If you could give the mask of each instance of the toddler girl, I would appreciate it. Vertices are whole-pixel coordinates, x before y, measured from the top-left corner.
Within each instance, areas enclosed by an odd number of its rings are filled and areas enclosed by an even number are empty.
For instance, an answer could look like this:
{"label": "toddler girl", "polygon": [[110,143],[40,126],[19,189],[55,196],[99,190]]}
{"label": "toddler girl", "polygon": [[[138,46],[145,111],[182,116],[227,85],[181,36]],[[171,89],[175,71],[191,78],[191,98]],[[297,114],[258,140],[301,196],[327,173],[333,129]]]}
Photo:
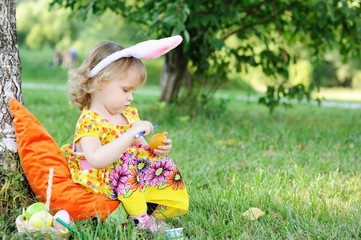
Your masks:
{"label": "toddler girl", "polygon": [[73,181],[84,186],[90,191],[114,199],[120,200],[129,215],[129,219],[134,221],[140,229],[148,229],[153,233],[167,228],[164,219],[187,213],[189,202],[187,192],[179,170],[168,156],[172,146],[171,139],[163,140],[164,145],[152,151],[143,136],[137,137],[138,133],[143,132],[144,136],[153,133],[153,125],[148,121],[140,120],[136,108],[131,105],[134,92],[145,83],[147,74],[145,67],[139,58],[131,57],[119,57],[108,60],[126,49],[115,43],[103,40],[94,47],[80,67],[69,75],[69,100],[81,110],[81,114],[76,125],[74,143],[63,146],[62,150],[66,157]]}

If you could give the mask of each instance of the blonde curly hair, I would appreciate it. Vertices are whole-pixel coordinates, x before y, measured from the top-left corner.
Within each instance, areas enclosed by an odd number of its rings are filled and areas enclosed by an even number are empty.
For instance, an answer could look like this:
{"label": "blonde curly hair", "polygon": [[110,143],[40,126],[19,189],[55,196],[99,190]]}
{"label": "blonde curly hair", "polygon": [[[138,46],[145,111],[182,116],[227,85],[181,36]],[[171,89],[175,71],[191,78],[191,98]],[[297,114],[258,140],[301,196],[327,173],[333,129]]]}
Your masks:
{"label": "blonde curly hair", "polygon": [[89,71],[97,64],[106,57],[115,52],[125,49],[116,43],[109,41],[101,41],[93,47],[84,61],[78,69],[69,72],[68,85],[68,94],[71,103],[75,105],[81,110],[85,108],[89,108],[91,101],[91,93],[95,92],[100,87],[103,82],[110,80],[116,76],[125,72],[129,69],[132,68],[137,70],[139,74],[139,87],[145,84],[147,75],[146,69],[141,60],[132,57],[122,58],[112,63],[93,77],[88,77]]}

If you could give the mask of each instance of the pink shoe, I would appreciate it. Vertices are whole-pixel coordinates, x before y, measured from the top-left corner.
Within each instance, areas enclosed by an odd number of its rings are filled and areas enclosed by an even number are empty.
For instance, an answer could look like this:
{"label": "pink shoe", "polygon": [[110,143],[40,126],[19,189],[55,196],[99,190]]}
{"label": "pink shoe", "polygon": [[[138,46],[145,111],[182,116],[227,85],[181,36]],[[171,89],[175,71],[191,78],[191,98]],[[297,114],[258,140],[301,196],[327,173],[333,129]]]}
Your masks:
{"label": "pink shoe", "polygon": [[130,217],[129,219],[133,221],[134,221],[137,226],[138,229],[146,229],[150,230],[154,235],[157,232],[163,232],[167,230],[168,228],[168,226],[164,221],[157,219],[153,216],[149,216],[149,215],[145,213],[140,216],[136,217]]}
{"label": "pink shoe", "polygon": [[156,223],[158,227],[158,231],[163,231],[163,232],[169,229],[170,229],[170,228],[165,221],[164,221],[160,219],[155,218],[153,215],[148,216],[150,217],[150,219]]}

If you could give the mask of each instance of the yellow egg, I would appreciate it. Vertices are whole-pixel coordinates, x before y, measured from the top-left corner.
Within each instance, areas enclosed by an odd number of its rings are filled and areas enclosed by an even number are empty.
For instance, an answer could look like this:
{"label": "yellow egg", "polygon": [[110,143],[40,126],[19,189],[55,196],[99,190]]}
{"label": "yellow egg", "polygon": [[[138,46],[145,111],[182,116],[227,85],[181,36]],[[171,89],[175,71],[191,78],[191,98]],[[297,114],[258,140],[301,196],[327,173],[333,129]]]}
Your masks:
{"label": "yellow egg", "polygon": [[44,211],[40,211],[35,213],[30,217],[29,222],[31,225],[37,228],[43,228],[43,226],[45,218],[46,218],[46,222],[44,227],[47,228],[52,226],[53,218],[54,217],[50,214]]}
{"label": "yellow egg", "polygon": [[156,133],[158,134],[154,134],[149,140],[148,143],[150,148],[153,150],[158,148],[158,146],[164,145],[163,140],[167,139],[167,136],[165,134],[161,133]]}
{"label": "yellow egg", "polygon": [[64,226],[56,220],[58,218],[62,220],[64,222],[69,225],[70,223],[70,217],[69,213],[65,210],[61,210],[59,211],[54,215],[53,220],[53,227],[57,229],[63,229],[66,227]]}

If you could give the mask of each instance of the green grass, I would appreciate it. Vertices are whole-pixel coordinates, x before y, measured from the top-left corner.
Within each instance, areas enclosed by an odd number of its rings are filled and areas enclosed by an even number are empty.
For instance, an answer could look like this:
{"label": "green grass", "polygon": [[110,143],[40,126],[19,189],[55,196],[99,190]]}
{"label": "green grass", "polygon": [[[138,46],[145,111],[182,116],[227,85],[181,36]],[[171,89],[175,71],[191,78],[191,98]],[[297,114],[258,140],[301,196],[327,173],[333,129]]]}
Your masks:
{"label": "green grass", "polygon": [[[168,222],[174,226],[184,226],[185,235],[190,239],[361,239],[361,175],[361,110],[329,108],[321,108],[309,105],[297,105],[290,109],[277,108],[272,116],[266,108],[255,103],[240,102],[232,99],[223,111],[217,110],[220,116],[208,118],[201,114],[194,119],[187,118],[174,107],[159,104],[156,96],[144,95],[140,92],[136,94],[134,103],[138,108],[142,118],[149,120],[159,125],[158,131],[168,131],[173,143],[171,156],[181,170],[186,182],[190,198],[190,213]],[[59,145],[70,141],[79,112],[75,107],[68,106],[65,89],[37,89],[23,88],[25,105],[46,127]],[[150,239],[149,235],[137,235],[132,225],[124,228],[109,223],[105,224],[89,221],[76,222],[76,226],[90,239]],[[20,213],[21,205],[12,219],[0,219],[0,223],[4,226],[5,239],[18,239],[27,238],[16,235],[13,219]],[[258,207],[264,211],[265,215],[257,221],[250,221],[242,218],[242,213],[251,207]],[[81,238],[73,236],[76,240]]]}
{"label": "green grass", "polygon": [[51,49],[46,49],[42,51],[34,51],[24,48],[20,48],[20,54],[22,69],[22,77],[23,81],[27,82],[38,83],[59,84],[63,84],[66,82],[67,74],[67,70],[60,67],[52,67],[51,65],[54,54],[55,56],[55,51],[49,50]]}

